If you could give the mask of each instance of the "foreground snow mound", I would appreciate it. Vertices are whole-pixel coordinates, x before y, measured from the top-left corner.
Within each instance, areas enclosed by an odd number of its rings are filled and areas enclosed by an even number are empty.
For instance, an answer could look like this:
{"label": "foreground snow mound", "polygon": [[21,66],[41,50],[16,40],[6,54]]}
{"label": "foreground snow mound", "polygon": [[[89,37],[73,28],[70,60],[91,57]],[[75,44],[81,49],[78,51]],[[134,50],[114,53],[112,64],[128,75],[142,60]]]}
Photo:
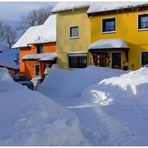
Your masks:
{"label": "foreground snow mound", "polygon": [[[99,134],[98,135],[100,142],[97,143],[100,145],[148,145],[147,136],[148,138],[148,125],[147,127],[148,120],[147,116],[148,108],[148,91],[147,93],[148,85],[148,68],[142,68],[138,70],[130,72],[119,77],[115,77],[103,80],[97,84],[90,86],[86,90],[82,92],[82,96],[81,100],[85,98],[86,104],[89,104],[89,107],[92,107],[96,115],[96,121],[99,126],[94,129],[94,134],[98,130]],[[91,138],[87,133],[86,137]],[[105,130],[107,134],[104,133]]]}
{"label": "foreground snow mound", "polygon": [[14,82],[9,75],[7,69],[0,69],[0,145],[85,145],[86,142],[80,130],[79,126],[79,122],[76,116],[72,112],[68,111],[52,101],[48,98],[38,92],[32,91]]}
{"label": "foreground snow mound", "polygon": [[45,79],[39,87],[38,90],[39,91],[48,96],[51,95],[57,96],[60,97],[64,96],[67,97],[76,96],[74,97],[80,96],[81,92],[86,88],[91,85],[98,82],[105,78],[113,77],[114,76],[118,76],[124,73],[124,71],[120,70],[114,70],[109,68],[97,67],[93,66],[89,66],[89,67],[83,69],[71,70],[57,69],[59,68],[54,69],[50,68],[48,70],[48,74]]}
{"label": "foreground snow mound", "polygon": [[[89,87],[82,92],[82,97],[85,98],[89,99],[92,103],[98,103],[103,105],[107,105],[111,103],[115,103],[115,101],[119,104],[123,104],[129,105],[130,101],[133,105],[133,101],[147,101],[144,103],[148,103],[147,98],[147,91],[146,91],[148,87],[148,68],[142,68],[138,70],[130,72],[127,74],[122,75],[119,77],[114,77],[109,79],[105,79],[100,82]],[[119,98],[123,98],[122,100]],[[134,99],[136,98],[137,100]]]}

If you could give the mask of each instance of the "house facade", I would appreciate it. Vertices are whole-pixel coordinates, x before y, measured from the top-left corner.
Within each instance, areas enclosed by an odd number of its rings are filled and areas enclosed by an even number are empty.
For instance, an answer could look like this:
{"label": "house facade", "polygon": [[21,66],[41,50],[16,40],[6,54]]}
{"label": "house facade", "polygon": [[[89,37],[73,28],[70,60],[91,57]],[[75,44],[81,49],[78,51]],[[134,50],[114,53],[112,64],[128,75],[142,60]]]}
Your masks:
{"label": "house facade", "polygon": [[121,2],[117,3],[109,2],[111,3],[105,3],[103,4],[99,3],[95,3],[91,5],[88,11],[88,16],[91,22],[91,43],[88,49],[91,53],[93,57],[94,64],[98,66],[109,67],[121,69],[128,69],[135,70],[139,68],[148,64],[148,30],[148,3],[135,3],[137,2],[129,3],[125,3]]}
{"label": "house facade", "polygon": [[57,56],[56,53],[56,17],[55,15],[51,15],[45,22],[43,25],[36,26],[34,27],[30,27],[20,38],[14,45],[13,48],[20,48],[20,73],[27,76],[30,79],[37,76],[40,77],[44,75],[44,72],[47,67],[51,67],[53,65],[52,64],[56,63]]}
{"label": "house facade", "polygon": [[90,3],[81,2],[75,3],[71,2],[69,3],[58,3],[52,11],[54,13],[56,13],[57,21],[57,57],[58,55],[57,63],[59,67],[69,69],[78,68],[82,68],[87,67],[88,64],[89,66],[89,59],[88,47],[90,43],[91,39],[91,34],[90,29],[91,31],[91,25],[90,20],[87,15],[87,11],[90,5]]}

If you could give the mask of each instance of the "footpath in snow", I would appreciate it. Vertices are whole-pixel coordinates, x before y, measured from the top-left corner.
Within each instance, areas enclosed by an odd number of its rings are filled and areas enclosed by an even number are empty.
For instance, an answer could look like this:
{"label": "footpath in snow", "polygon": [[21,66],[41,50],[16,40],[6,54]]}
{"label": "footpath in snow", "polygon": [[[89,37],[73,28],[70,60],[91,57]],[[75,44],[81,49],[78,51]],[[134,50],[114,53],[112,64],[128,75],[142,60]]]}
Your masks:
{"label": "footpath in snow", "polygon": [[62,105],[67,109],[76,113],[77,117],[79,118],[80,126],[83,135],[88,141],[90,145],[148,145],[147,136],[148,138],[148,102],[147,98],[148,94],[147,92],[148,84],[148,68],[142,68],[136,71],[129,72],[125,72],[121,70],[115,70],[107,68],[99,68],[92,66],[84,69],[76,70],[70,70],[72,71],[57,69],[48,69],[48,75],[40,86],[39,85],[38,91],[49,97],[58,103]]}
{"label": "footpath in snow", "polygon": [[49,146],[56,145],[88,145],[88,142],[84,138],[81,132],[78,119],[75,114],[69,111],[38,92],[32,91],[26,87],[14,82],[8,73],[7,69],[0,68],[0,145],[40,145],[51,145]]}

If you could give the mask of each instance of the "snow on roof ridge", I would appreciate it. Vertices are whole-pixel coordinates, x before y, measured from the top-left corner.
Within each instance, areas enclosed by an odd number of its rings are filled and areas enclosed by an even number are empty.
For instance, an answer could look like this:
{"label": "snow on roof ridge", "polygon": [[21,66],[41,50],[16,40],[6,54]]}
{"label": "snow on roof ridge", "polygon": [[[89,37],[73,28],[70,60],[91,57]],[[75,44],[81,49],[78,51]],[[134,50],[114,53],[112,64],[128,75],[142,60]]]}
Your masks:
{"label": "snow on roof ridge", "polygon": [[131,1],[129,2],[125,2],[121,1],[123,2],[119,1],[121,2],[106,2],[108,3],[104,2],[96,2],[92,3],[87,12],[88,14],[95,13],[104,12],[108,11],[121,9],[130,8],[138,6],[147,5],[148,3],[148,2],[134,2],[136,1],[132,2]]}
{"label": "snow on roof ridge", "polygon": [[18,40],[13,46],[12,48],[27,47],[28,47],[29,44],[39,43],[52,42],[56,42],[56,15],[50,15],[44,23],[43,25],[33,26],[28,28],[26,31]]}
{"label": "snow on roof ridge", "polygon": [[53,9],[51,12],[54,13],[58,12],[71,10],[83,8],[88,7],[90,6],[92,2],[61,2],[57,3],[57,4]]}

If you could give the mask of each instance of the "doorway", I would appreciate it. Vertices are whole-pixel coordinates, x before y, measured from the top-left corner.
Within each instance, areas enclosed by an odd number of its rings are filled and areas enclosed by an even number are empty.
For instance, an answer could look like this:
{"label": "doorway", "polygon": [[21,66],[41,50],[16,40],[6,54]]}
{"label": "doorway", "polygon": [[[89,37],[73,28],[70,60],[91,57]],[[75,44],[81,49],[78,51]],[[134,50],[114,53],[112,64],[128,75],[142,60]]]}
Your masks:
{"label": "doorway", "polygon": [[121,69],[121,52],[113,52],[112,55],[112,68],[119,69]]}

